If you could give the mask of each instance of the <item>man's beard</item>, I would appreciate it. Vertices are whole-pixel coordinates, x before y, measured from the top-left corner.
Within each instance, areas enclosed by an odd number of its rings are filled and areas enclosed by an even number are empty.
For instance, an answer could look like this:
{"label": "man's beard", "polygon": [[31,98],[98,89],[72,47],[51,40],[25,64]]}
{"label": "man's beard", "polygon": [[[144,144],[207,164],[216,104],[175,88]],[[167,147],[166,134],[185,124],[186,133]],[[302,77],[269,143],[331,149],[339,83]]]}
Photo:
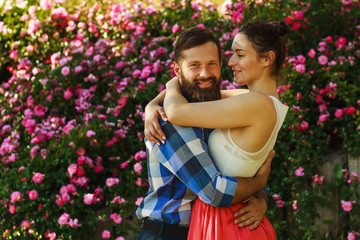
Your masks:
{"label": "man's beard", "polygon": [[[216,77],[210,77],[206,79],[200,79],[198,78],[192,81],[188,80],[184,77],[182,73],[181,74],[181,79],[180,88],[181,92],[186,99],[190,102],[200,102],[217,100],[221,99],[221,95],[220,90],[221,79],[217,79]],[[212,84],[211,87],[205,88],[200,88],[196,83],[201,80],[212,80]]]}

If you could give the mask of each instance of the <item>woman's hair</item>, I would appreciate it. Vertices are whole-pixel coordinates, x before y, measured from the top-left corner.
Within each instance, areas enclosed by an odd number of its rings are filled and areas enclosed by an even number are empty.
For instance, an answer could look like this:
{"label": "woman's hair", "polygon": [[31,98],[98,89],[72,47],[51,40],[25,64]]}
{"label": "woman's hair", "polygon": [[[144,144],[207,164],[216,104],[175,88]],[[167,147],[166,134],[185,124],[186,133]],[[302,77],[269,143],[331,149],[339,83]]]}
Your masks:
{"label": "woman's hair", "polygon": [[175,62],[179,63],[179,62],[183,56],[182,57],[182,52],[185,50],[198,46],[202,45],[208,42],[214,42],[216,45],[218,49],[219,60],[221,63],[222,57],[221,46],[219,41],[215,36],[214,34],[209,31],[209,30],[197,27],[194,27],[187,30],[186,30],[178,36],[174,44],[174,57]]}
{"label": "woman's hair", "polygon": [[275,59],[271,67],[271,74],[278,76],[281,67],[285,59],[286,55],[287,47],[283,37],[284,36],[289,33],[289,29],[287,25],[282,21],[278,22],[272,22],[268,23],[264,22],[251,22],[241,26],[238,32],[246,35],[248,39],[251,43],[254,48],[257,52],[259,57],[264,57],[268,51],[273,51],[275,54]]}

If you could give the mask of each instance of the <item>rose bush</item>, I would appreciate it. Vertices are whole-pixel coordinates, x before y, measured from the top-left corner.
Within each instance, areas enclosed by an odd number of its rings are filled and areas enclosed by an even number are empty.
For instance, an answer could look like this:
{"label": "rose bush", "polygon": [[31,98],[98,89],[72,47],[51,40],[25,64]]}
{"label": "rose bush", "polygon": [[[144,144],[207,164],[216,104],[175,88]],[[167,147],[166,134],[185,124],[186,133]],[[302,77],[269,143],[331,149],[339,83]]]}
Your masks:
{"label": "rose bush", "polygon": [[[187,27],[198,26],[208,28],[218,36],[224,48],[224,61],[228,55],[233,37],[241,23],[254,20],[285,20],[292,30],[287,38],[289,55],[284,66],[278,90],[282,99],[291,108],[278,139],[275,157],[268,187],[270,197],[268,216],[273,224],[279,239],[321,239],[315,220],[318,216],[317,206],[327,206],[335,209],[345,223],[339,232],[327,234],[334,239],[359,239],[360,214],[359,174],[349,171],[347,165],[336,165],[334,169],[335,179],[326,179],[319,171],[319,166],[325,161],[328,154],[342,152],[358,157],[360,151],[359,120],[360,95],[359,68],[360,14],[358,1],[225,1],[218,7],[212,2],[178,1],[157,3],[108,1],[103,3],[59,0],[1,1],[0,12],[0,65],[4,79],[0,88],[0,176],[1,190],[0,231],[4,239],[81,239],[96,228],[99,222],[112,222],[112,227],[102,231],[98,238],[109,239],[123,239],[129,230],[139,231],[140,224],[133,226],[134,211],[147,191],[146,153],[143,142],[143,112],[145,104],[164,88],[164,84],[172,75],[172,44],[176,36]],[[223,88],[240,87],[232,83],[230,68],[223,66]],[[328,200],[336,196],[336,204]]]}

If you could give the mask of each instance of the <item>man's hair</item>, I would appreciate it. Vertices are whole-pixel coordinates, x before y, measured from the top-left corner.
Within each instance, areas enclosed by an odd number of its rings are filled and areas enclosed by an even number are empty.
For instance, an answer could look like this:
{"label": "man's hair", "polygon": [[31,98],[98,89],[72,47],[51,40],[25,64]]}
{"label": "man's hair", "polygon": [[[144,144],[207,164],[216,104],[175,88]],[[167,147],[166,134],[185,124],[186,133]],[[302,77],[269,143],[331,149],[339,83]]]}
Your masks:
{"label": "man's hair", "polygon": [[220,63],[222,61],[222,57],[221,46],[219,41],[215,36],[213,33],[206,29],[197,27],[193,27],[185,31],[179,35],[175,41],[174,46],[174,59],[179,65],[179,61],[183,58],[182,53],[185,50],[198,46],[202,45],[208,42],[214,42],[216,45],[218,49],[218,54]]}

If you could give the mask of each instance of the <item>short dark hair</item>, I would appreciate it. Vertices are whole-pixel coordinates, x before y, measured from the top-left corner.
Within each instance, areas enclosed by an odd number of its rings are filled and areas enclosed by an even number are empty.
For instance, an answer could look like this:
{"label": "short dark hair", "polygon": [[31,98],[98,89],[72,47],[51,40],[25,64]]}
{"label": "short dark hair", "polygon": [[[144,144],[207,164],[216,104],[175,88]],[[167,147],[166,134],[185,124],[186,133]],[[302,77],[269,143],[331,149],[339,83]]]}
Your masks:
{"label": "short dark hair", "polygon": [[264,54],[269,51],[274,51],[275,55],[275,59],[273,64],[271,67],[271,73],[276,76],[279,75],[280,70],[285,59],[287,49],[286,44],[283,38],[289,31],[288,26],[283,22],[270,22],[270,23],[255,21],[257,22],[251,22],[241,26],[238,32],[245,34],[252,45],[256,51],[259,57],[264,57]]}
{"label": "short dark hair", "polygon": [[193,27],[193,28],[188,29],[183,32],[179,35],[175,41],[174,46],[174,59],[178,64],[182,57],[183,59],[182,52],[185,50],[198,46],[202,45],[208,42],[214,42],[216,45],[218,49],[218,54],[220,63],[222,60],[222,55],[221,46],[219,40],[217,39],[213,33],[206,29],[197,27]]}

